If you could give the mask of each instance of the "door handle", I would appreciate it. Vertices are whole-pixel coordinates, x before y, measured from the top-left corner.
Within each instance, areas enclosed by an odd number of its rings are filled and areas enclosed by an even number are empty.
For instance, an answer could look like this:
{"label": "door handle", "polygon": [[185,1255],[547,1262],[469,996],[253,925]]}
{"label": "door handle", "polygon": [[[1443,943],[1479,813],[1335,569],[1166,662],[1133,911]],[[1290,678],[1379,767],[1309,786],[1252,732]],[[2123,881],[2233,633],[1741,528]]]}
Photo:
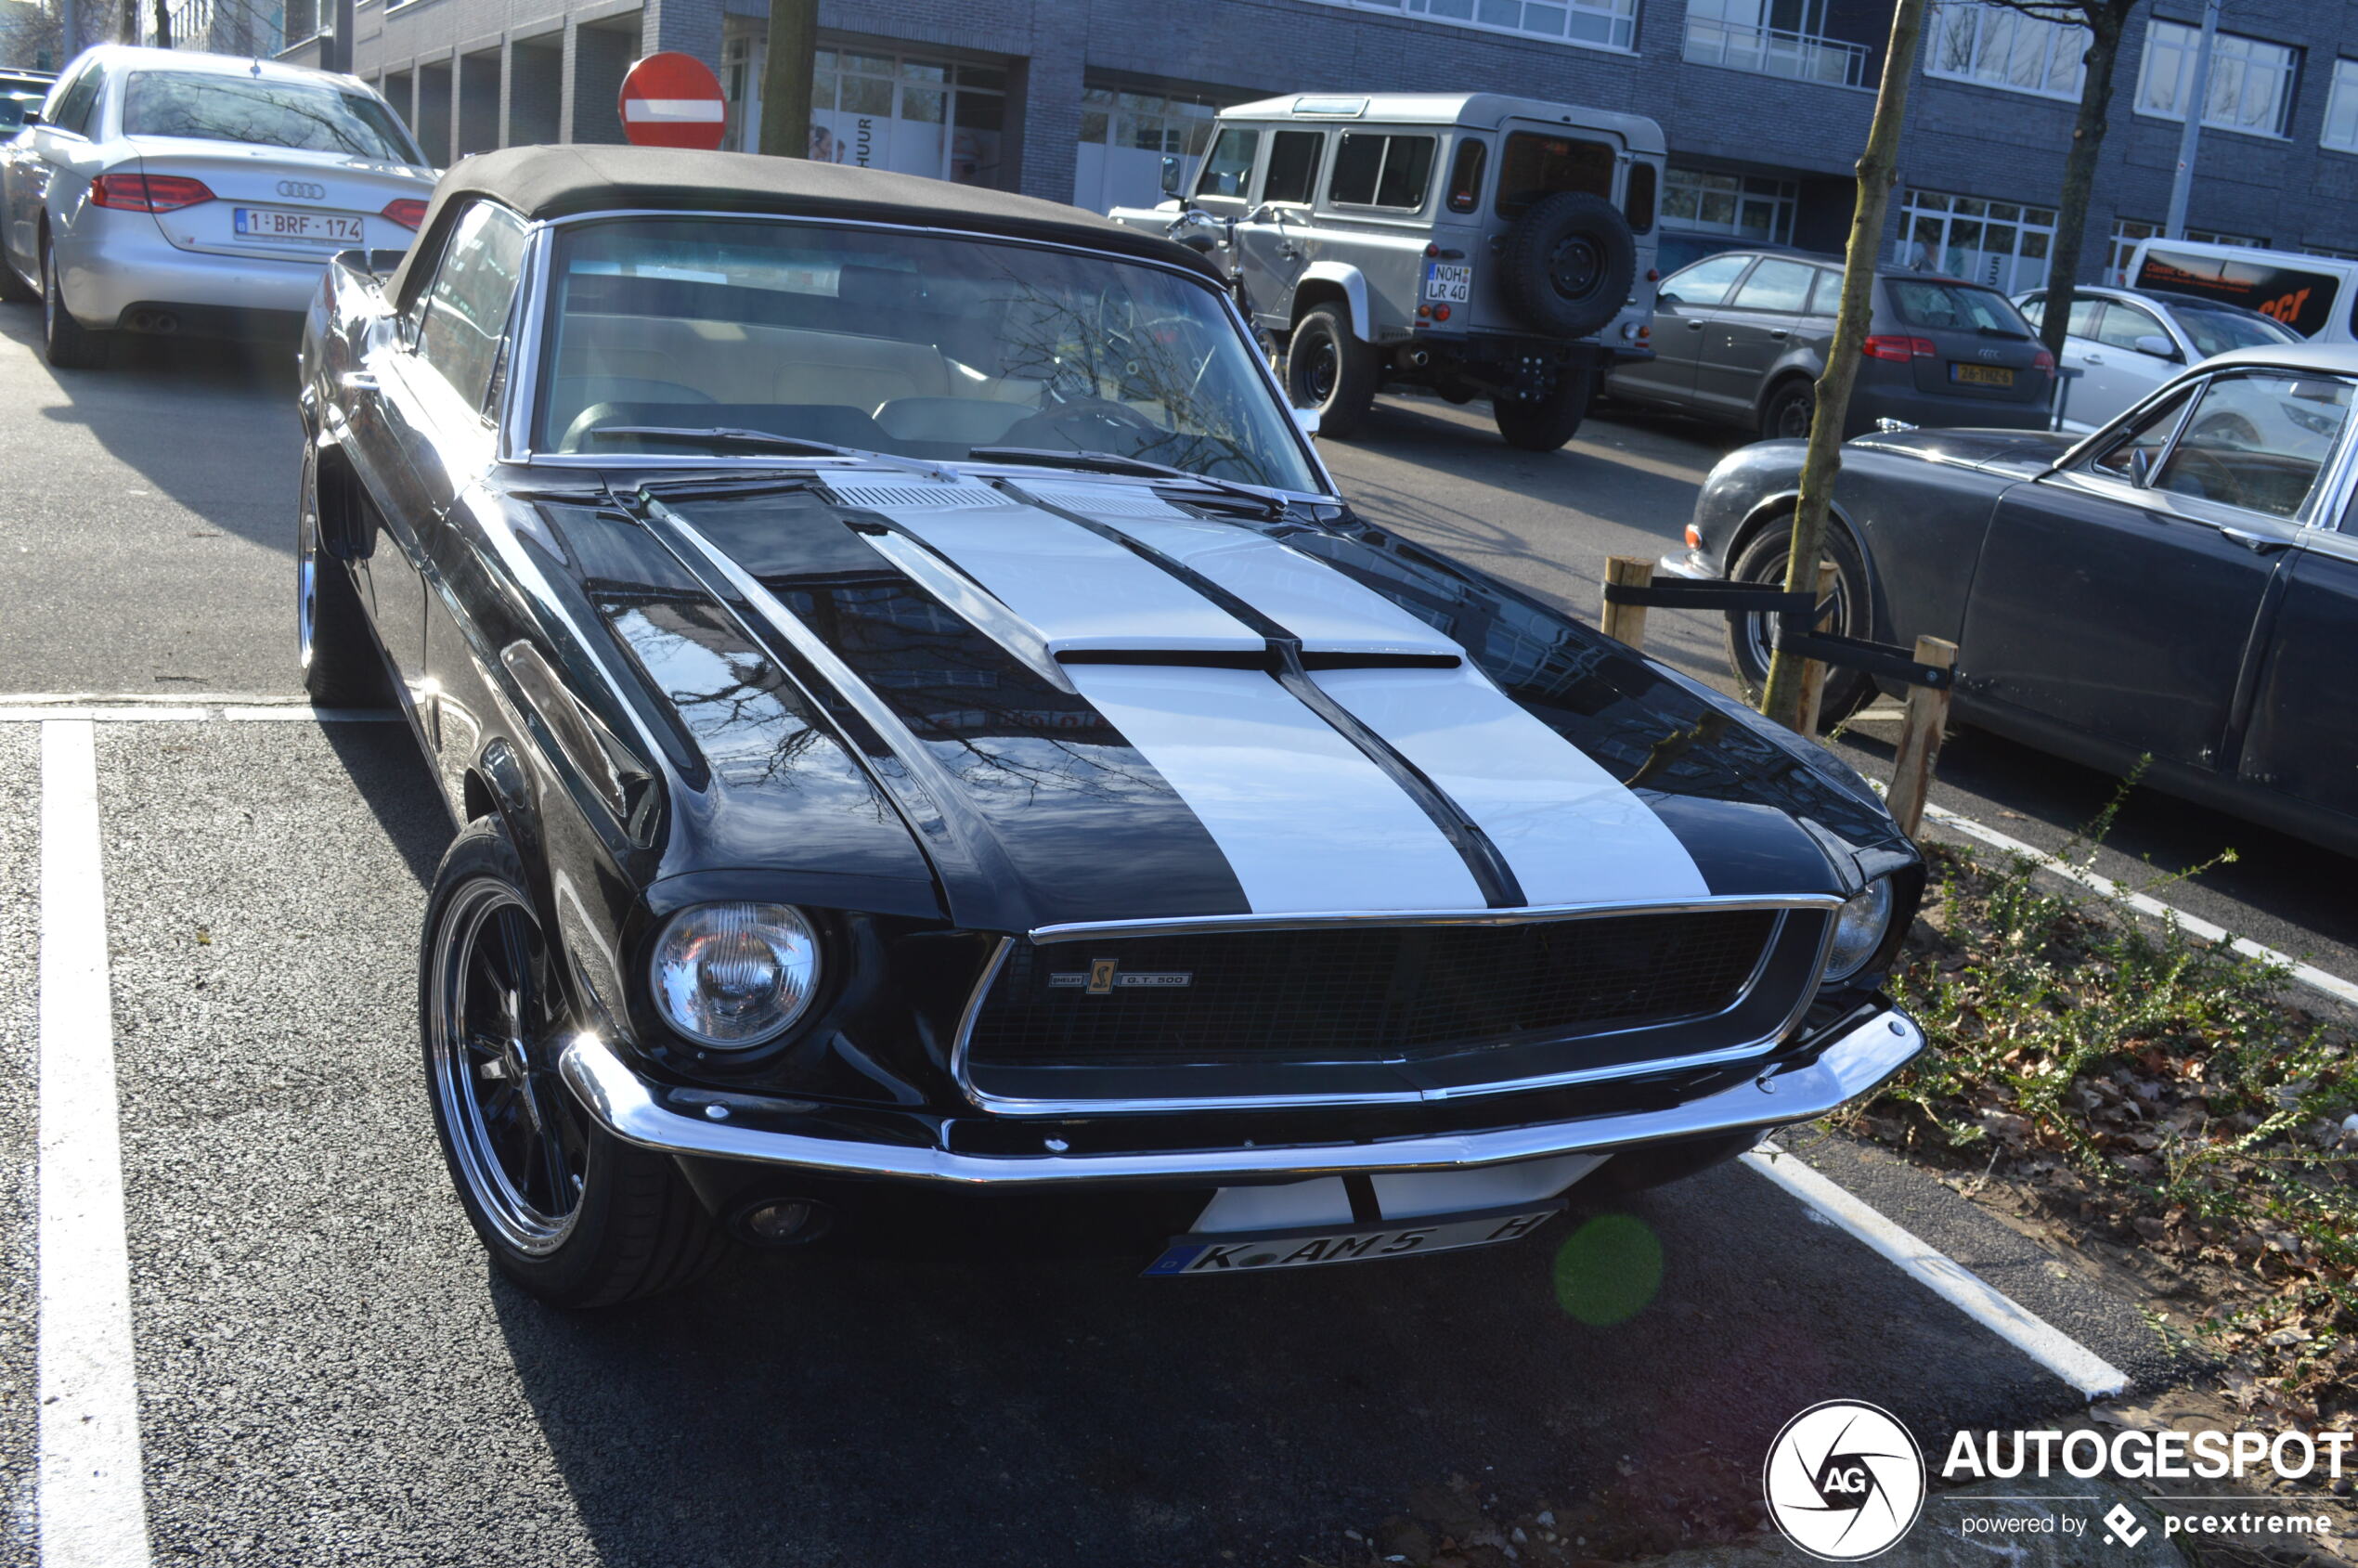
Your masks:
{"label": "door handle", "polygon": [[1283,259],[1293,259],[1298,257],[1302,253],[1292,244],[1283,244],[1278,247],[1278,255]]}
{"label": "door handle", "polygon": [[1700,331],[1704,324],[1700,320],[1689,320],[1685,324],[1689,330]]}
{"label": "door handle", "polygon": [[2229,526],[2222,526],[2221,530],[2223,537],[2260,555],[2272,554],[2288,548],[2288,541],[2275,537]]}
{"label": "door handle", "polygon": [[2084,356],[2084,363],[2092,365],[2101,365],[2104,361],[2101,355],[2092,352]]}
{"label": "door handle", "polygon": [[1767,335],[1773,340],[1785,340],[1789,335],[1789,330],[1781,329],[1771,329]]}

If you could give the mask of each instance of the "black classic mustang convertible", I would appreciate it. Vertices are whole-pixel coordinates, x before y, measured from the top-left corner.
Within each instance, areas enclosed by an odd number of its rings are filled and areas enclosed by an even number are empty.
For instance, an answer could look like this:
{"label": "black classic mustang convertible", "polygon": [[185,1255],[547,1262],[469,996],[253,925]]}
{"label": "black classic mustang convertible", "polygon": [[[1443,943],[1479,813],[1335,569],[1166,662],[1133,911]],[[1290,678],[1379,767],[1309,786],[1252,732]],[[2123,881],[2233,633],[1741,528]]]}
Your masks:
{"label": "black classic mustang convertible", "polygon": [[625,149],[525,149],[465,160],[447,175],[408,258],[337,257],[309,318],[303,353],[299,613],[308,688],[325,705],[397,700],[460,827],[437,874],[422,935],[420,1006],[430,1098],[460,1199],[501,1270],[548,1301],[587,1306],[680,1285],[733,1238],[779,1247],[932,1209],[1106,1222],[1160,1275],[1216,1274],[1433,1251],[1525,1235],[1580,1190],[1620,1191],[1695,1171],[1872,1088],[1921,1049],[1919,1031],[1876,991],[1921,893],[1922,862],[1859,778],[1825,754],[1556,612],[1354,517],[1214,277],[1186,250],[1049,203],[805,162]]}
{"label": "black classic mustang convertible", "polygon": [[[2016,431],[1907,430],[1860,437],[1846,446],[1827,550],[1842,574],[1835,595],[1852,634],[1943,637],[1959,643],[1956,712],[1966,721],[2096,767],[2123,773],[2149,757],[2146,783],[2358,856],[2358,685],[2349,678],[2358,638],[2358,447],[2352,438],[2358,349],[2297,343],[2240,350],[2203,361],[2088,437]],[[1788,441],[1756,444],[1721,461],[1700,494],[1686,551],[1663,563],[1678,575],[1781,580],[1803,447]],[[1731,617],[1730,657],[1741,676],[1757,681],[1768,656],[1765,617]],[[1828,707],[1863,696],[1863,679],[1838,677]]]}

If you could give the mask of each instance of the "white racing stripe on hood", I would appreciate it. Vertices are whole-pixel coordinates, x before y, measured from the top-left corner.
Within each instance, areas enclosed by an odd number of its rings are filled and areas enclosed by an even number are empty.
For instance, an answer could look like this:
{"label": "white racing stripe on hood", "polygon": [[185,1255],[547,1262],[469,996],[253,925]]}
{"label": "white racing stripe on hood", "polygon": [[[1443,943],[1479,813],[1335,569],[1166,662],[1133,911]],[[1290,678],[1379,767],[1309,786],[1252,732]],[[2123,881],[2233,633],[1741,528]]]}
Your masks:
{"label": "white racing stripe on hood", "polygon": [[[1458,852],[1418,804],[1361,752],[1266,674],[1244,669],[1079,664],[1066,669],[1080,691],[1165,778],[1211,833],[1257,914],[1395,909],[1481,909],[1486,901]],[[1122,847],[1114,840],[1101,852],[1119,856]]]}
{"label": "white racing stripe on hood", "polygon": [[1564,904],[1708,896],[1708,884],[1684,847],[1645,803],[1579,749],[1519,706],[1482,672],[1467,665],[1457,669],[1350,669],[1315,672],[1313,680],[1411,762],[1462,808],[1502,853],[1530,904]]}
{"label": "white racing stripe on hood", "polygon": [[1163,521],[1121,517],[1115,524],[1124,534],[1174,559],[1285,627],[1310,652],[1458,654],[1458,645],[1416,616],[1338,570],[1246,527],[1207,519]]}
{"label": "white racing stripe on hood", "polygon": [[1036,508],[1024,506],[999,510],[942,512],[914,509],[885,513],[958,565],[1040,632],[1052,652],[1093,648],[1141,648],[1199,651],[1259,651],[1266,641],[1181,581],[1119,543]]}

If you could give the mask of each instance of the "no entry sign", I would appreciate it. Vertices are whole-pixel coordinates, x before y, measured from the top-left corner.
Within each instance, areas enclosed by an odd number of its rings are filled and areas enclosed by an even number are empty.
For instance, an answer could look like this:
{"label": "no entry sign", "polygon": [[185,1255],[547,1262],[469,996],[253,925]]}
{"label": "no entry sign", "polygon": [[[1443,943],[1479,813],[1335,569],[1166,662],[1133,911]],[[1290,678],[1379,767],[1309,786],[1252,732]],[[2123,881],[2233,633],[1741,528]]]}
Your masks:
{"label": "no entry sign", "polygon": [[620,88],[619,113],[628,140],[636,145],[717,150],[723,137],[725,108],[720,84],[711,69],[692,55],[667,51],[642,58],[629,69]]}

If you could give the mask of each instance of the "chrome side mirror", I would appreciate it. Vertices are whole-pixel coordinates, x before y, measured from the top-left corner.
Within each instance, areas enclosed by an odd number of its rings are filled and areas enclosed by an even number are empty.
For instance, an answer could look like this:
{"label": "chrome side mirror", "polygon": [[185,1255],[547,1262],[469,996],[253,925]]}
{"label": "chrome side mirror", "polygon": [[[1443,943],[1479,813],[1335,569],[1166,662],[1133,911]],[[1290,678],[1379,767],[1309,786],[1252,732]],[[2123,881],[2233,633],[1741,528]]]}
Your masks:
{"label": "chrome side mirror", "polygon": [[1160,161],[1160,192],[1166,199],[1179,196],[1181,186],[1181,161],[1178,157],[1166,155]]}
{"label": "chrome side mirror", "polygon": [[2155,458],[2154,448],[2141,446],[2132,448],[2130,457],[2130,478],[2132,485],[2140,488],[2150,487]]}
{"label": "chrome side mirror", "polygon": [[2134,339],[2132,346],[2137,352],[2170,362],[2179,362],[2183,357],[2176,346],[2168,337],[2158,334],[2143,334]]}

